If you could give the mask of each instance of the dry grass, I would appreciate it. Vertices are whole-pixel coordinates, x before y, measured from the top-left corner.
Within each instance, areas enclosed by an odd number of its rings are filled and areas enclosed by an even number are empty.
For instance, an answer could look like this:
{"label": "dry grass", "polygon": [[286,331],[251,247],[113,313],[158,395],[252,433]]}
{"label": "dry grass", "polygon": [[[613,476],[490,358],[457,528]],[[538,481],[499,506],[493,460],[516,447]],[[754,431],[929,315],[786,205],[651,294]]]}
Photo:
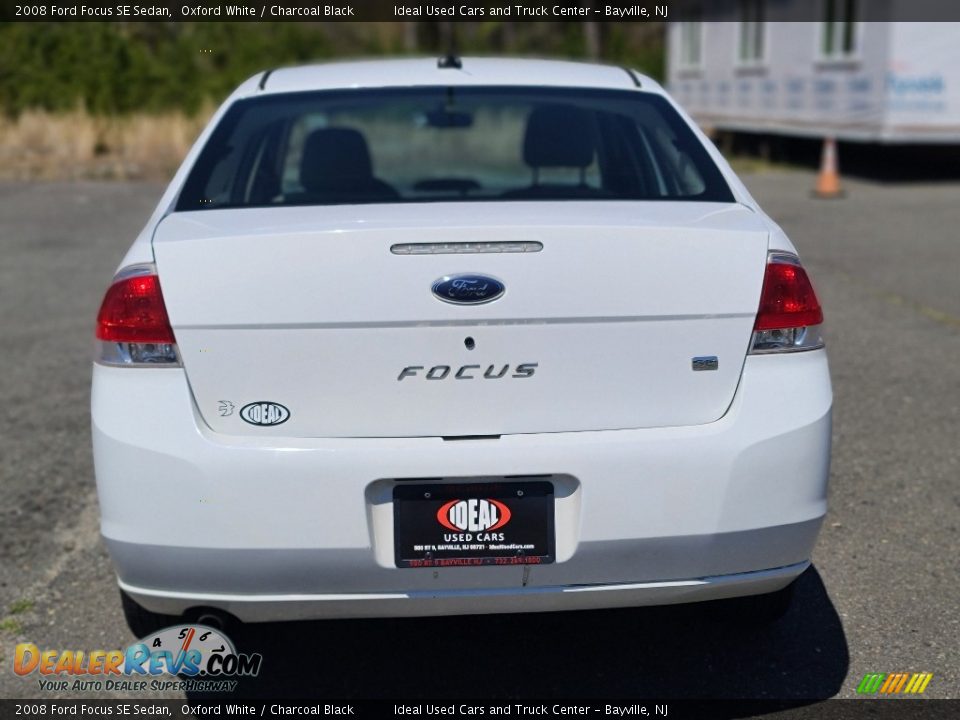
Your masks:
{"label": "dry grass", "polygon": [[54,114],[42,111],[28,111],[15,120],[0,117],[0,179],[11,180],[136,179],[169,179],[205,124],[210,113],[204,112],[193,118],[177,112],[154,115],[143,114],[124,117],[97,117],[81,109],[70,112]]}

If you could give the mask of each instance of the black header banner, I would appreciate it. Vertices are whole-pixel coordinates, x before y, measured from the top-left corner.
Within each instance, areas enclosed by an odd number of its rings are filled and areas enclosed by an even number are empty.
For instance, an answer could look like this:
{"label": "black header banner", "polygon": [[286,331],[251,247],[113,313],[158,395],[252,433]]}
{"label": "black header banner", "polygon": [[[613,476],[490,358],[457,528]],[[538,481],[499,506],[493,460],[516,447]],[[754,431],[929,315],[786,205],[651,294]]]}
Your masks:
{"label": "black header banner", "polygon": [[[503,21],[602,22],[739,21],[740,4],[733,2],[702,3],[696,0],[661,0],[654,2],[639,2],[627,0],[576,0],[537,2],[502,0],[411,0],[363,0],[318,2],[314,0],[242,0],[233,3],[216,0],[141,0],[44,0],[35,1],[0,0],[0,20],[23,22],[72,22],[95,21],[137,22],[152,21],[262,22],[293,21],[331,22],[350,21],[452,22]],[[907,21],[960,21],[960,3],[949,0],[886,1],[860,4],[859,22]],[[784,0],[766,5],[765,21],[825,21],[825,4],[806,0]]]}
{"label": "black header banner", "polygon": [[112,0],[61,0],[17,3],[2,0],[6,19],[21,21],[316,21],[328,22],[349,21],[423,21],[458,22],[499,20],[508,21],[664,21],[679,13],[682,3],[669,0],[657,2],[582,2],[572,1],[537,4],[507,0],[475,0],[455,2],[450,0],[415,1],[403,0],[366,0],[318,2],[314,0],[241,0],[235,3],[206,0],[193,0],[189,2]]}

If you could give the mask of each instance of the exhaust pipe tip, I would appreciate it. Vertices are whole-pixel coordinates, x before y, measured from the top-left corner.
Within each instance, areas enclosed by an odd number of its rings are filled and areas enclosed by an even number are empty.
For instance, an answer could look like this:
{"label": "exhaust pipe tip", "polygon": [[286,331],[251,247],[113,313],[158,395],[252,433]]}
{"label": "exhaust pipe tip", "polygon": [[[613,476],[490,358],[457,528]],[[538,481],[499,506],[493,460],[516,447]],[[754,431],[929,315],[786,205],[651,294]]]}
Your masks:
{"label": "exhaust pipe tip", "polygon": [[241,624],[240,621],[229,613],[216,608],[204,607],[199,607],[184,613],[184,619],[190,622],[210,627],[221,632],[227,632],[236,628]]}
{"label": "exhaust pipe tip", "polygon": [[221,631],[225,630],[227,624],[224,618],[218,614],[204,611],[196,617],[196,624],[205,625]]}

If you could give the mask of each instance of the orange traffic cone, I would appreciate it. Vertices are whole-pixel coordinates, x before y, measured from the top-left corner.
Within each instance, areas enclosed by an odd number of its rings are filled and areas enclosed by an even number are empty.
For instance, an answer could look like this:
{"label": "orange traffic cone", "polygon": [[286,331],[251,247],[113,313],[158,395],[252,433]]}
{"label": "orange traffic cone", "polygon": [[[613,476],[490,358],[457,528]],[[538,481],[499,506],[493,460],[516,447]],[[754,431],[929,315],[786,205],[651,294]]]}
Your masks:
{"label": "orange traffic cone", "polygon": [[836,143],[834,137],[825,137],[823,144],[820,167],[813,193],[815,197],[827,199],[842,197],[844,193],[841,188],[838,167]]}

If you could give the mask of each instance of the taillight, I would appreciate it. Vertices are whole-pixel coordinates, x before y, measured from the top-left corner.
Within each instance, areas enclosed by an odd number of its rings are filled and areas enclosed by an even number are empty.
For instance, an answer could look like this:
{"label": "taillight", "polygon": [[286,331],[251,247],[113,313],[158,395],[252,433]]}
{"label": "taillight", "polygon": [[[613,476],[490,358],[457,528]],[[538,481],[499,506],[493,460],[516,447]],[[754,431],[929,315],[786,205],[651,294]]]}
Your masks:
{"label": "taillight", "polygon": [[128,266],[119,272],[105,294],[97,317],[96,332],[99,349],[97,361],[109,365],[180,364],[175,339],[167,314],[155,266],[150,264]]}
{"label": "taillight", "polygon": [[795,255],[776,251],[768,256],[760,303],[755,323],[751,353],[787,352],[816,349],[824,346],[819,327],[823,321],[822,309],[806,272]]}

